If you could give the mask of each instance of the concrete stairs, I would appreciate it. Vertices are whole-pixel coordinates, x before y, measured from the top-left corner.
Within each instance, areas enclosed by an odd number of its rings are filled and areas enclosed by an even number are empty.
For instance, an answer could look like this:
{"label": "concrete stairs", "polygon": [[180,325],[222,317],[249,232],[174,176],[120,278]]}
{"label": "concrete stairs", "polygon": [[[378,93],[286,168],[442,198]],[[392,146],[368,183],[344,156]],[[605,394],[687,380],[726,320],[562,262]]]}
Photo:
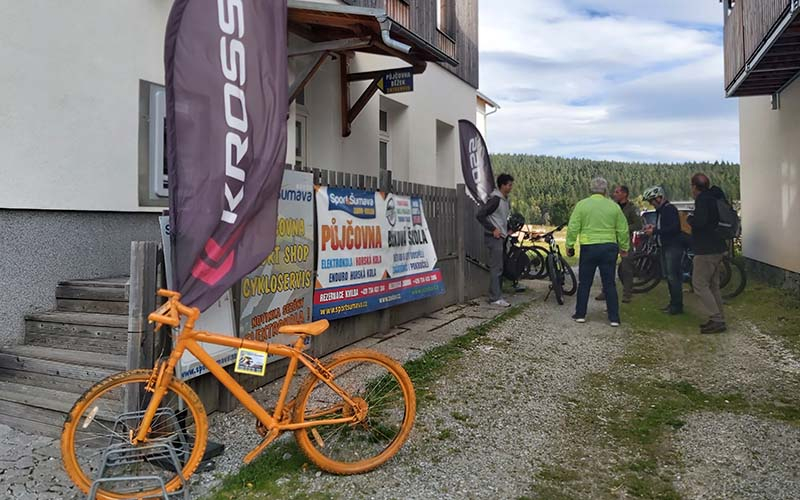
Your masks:
{"label": "concrete stairs", "polygon": [[126,369],[128,310],[127,277],[86,280],[74,280],[60,283],[56,290],[57,307],[55,311],[33,313],[26,316],[23,345],[0,347],[0,422],[20,430],[34,434],[58,437],[64,419],[72,405],[84,391],[106,376]]}

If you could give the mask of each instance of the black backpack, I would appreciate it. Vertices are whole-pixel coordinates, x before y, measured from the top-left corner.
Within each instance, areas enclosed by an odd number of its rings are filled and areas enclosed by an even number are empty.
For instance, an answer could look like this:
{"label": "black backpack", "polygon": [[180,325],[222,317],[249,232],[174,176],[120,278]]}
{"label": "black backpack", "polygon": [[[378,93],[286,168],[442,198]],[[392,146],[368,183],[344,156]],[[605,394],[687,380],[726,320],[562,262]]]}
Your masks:
{"label": "black backpack", "polygon": [[723,198],[720,198],[716,200],[719,217],[719,221],[717,226],[715,229],[715,234],[720,238],[724,240],[732,240],[740,235],[740,220],[737,212],[727,200]]}
{"label": "black backpack", "polygon": [[507,238],[505,242],[505,246],[503,268],[503,277],[516,283],[530,267],[530,260],[524,249],[514,244],[511,240],[511,238]]}

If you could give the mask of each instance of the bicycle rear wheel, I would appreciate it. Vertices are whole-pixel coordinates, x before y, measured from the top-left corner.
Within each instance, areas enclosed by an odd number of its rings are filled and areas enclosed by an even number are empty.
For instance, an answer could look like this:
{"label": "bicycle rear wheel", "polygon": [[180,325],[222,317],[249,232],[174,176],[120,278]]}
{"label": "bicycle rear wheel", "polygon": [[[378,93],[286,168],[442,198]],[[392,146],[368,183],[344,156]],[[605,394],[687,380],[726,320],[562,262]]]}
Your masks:
{"label": "bicycle rear wheel", "polygon": [[530,266],[528,274],[528,279],[541,279],[547,275],[547,267],[546,263],[548,251],[538,246],[532,246],[527,248],[526,249],[526,253],[530,260]]}
{"label": "bicycle rear wheel", "polygon": [[746,287],[747,279],[745,268],[742,262],[726,257],[723,259],[723,273],[728,274],[723,285],[722,276],[720,285],[723,299],[730,299],[734,298],[742,293]]}
{"label": "bicycle rear wheel", "polygon": [[[143,414],[153,394],[144,388],[151,375],[151,370],[141,369],[115,374],[103,380],[91,388],[75,403],[64,424],[61,439],[61,450],[64,467],[72,480],[83,492],[88,493],[94,480],[98,478],[105,454],[110,447],[124,448],[131,451],[109,456],[116,459],[106,468],[104,478],[156,476],[163,480],[168,491],[176,491],[182,484],[168,452],[148,445],[164,444],[172,448],[182,467],[181,473],[186,480],[192,475],[200,463],[206,448],[208,425],[205,409],[195,392],[184,382],[174,379],[170,383],[153,420],[147,442],[138,448],[130,444],[130,435],[139,429]],[[120,481],[106,484],[98,492],[97,498],[111,500],[135,497],[161,497],[161,488],[141,490],[142,483],[138,481]]]}
{"label": "bicycle rear wheel", "polygon": [[648,292],[658,286],[662,279],[660,261],[657,255],[641,253],[634,253],[631,257],[633,262],[634,274],[633,286],[632,291],[638,294]]}
{"label": "bicycle rear wheel", "polygon": [[297,391],[294,423],[345,418],[361,414],[355,423],[326,424],[295,430],[295,438],[307,457],[321,469],[337,474],[354,474],[366,472],[380,466],[394,456],[406,441],[413,426],[416,409],[415,391],[411,380],[401,365],[387,356],[370,350],[352,350],[336,356],[326,367],[333,375],[332,382],[346,393],[355,404],[347,404],[326,382],[311,374]]}
{"label": "bicycle rear wheel", "polygon": [[561,278],[561,273],[558,271],[556,263],[556,256],[552,253],[548,255],[547,264],[548,272],[551,283],[551,287],[554,293],[557,302],[560,306],[564,304],[564,293]]}

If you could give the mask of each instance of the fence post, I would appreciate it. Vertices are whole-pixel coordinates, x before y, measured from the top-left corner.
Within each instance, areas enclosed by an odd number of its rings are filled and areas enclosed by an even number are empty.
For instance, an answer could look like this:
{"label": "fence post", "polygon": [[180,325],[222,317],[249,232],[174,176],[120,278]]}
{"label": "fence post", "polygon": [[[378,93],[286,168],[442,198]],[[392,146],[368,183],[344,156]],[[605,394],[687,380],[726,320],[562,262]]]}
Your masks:
{"label": "fence post", "polygon": [[458,302],[463,304],[466,300],[466,273],[467,267],[465,241],[465,226],[464,215],[466,211],[466,193],[464,184],[458,184],[456,191],[456,215],[455,219],[456,233],[456,250],[458,257],[457,275]]}
{"label": "fence post", "polygon": [[[147,315],[155,309],[155,303],[157,280],[158,242],[131,242],[131,254],[129,288],[128,338],[127,349],[127,368],[131,369],[152,367],[154,363],[154,348],[155,338],[152,326],[147,321]],[[135,392],[138,388],[131,387],[126,389],[125,402],[126,409],[132,411],[138,410],[138,402],[141,396]]]}

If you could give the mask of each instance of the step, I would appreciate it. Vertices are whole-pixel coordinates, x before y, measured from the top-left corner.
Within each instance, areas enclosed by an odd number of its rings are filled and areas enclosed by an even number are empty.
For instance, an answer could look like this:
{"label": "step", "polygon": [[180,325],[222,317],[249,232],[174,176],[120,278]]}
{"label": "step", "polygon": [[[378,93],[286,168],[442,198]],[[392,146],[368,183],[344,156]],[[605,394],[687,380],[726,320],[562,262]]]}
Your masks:
{"label": "step", "polygon": [[34,346],[0,347],[0,380],[47,388],[80,394],[100,380],[125,369],[126,356],[94,353]]}
{"label": "step", "polygon": [[96,313],[114,315],[128,315],[128,301],[88,300],[76,299],[56,298],[56,305],[57,311],[70,312],[75,312]]}
{"label": "step", "polygon": [[55,438],[60,436],[66,414],[61,412],[33,407],[11,401],[0,399],[0,422],[20,431],[35,435],[40,435]]}
{"label": "step", "polygon": [[116,277],[95,278],[83,279],[77,279],[67,280],[59,282],[59,285],[62,285],[72,287],[83,287],[118,288],[125,289],[129,282],[129,276],[118,276]]}
{"label": "step", "polygon": [[95,300],[125,302],[128,300],[126,287],[98,286],[75,285],[71,282],[60,282],[56,289],[56,297],[62,299]]}
{"label": "step", "polygon": [[61,323],[71,325],[79,325],[125,329],[127,332],[128,322],[127,311],[125,315],[113,314],[92,313],[80,312],[55,311],[32,313],[25,316],[26,320],[51,323]]}
{"label": "step", "polygon": [[[0,400],[26,405],[31,407],[54,411],[66,414],[71,410],[74,404],[80,397],[73,393],[11,382],[0,382]],[[105,420],[114,420],[122,411],[122,403],[117,399],[103,399],[104,404],[98,414]]]}
{"label": "step", "polygon": [[[127,350],[127,327],[95,326],[64,322],[66,318],[47,313],[52,315],[29,315],[25,322],[25,344],[49,347],[61,348],[66,347],[77,350],[101,353],[125,354]],[[94,322],[121,323],[116,316],[111,318],[92,318]],[[58,313],[63,315],[69,313]]]}

